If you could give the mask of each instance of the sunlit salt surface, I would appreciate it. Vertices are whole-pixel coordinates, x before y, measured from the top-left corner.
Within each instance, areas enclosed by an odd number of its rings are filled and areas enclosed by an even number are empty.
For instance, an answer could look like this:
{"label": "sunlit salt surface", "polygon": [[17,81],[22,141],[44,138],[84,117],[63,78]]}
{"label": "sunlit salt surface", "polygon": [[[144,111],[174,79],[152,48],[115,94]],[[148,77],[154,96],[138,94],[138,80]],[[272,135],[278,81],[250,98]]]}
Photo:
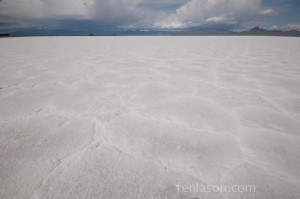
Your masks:
{"label": "sunlit salt surface", "polygon": [[[0,38],[0,198],[44,199],[51,198],[65,199],[152,198],[254,198],[297,199],[300,195],[300,38],[268,37],[38,37],[34,38]],[[201,192],[193,190],[183,190],[182,186],[197,185],[255,185],[255,192],[248,193],[218,192]]]}

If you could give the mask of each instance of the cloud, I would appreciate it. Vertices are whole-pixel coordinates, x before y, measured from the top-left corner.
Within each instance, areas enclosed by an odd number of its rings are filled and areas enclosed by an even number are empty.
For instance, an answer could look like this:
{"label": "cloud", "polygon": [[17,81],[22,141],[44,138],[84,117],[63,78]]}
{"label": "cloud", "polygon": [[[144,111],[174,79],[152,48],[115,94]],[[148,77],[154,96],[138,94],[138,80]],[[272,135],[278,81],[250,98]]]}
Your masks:
{"label": "cloud", "polygon": [[69,20],[73,22],[85,20],[97,25],[102,26],[129,28],[177,28],[199,26],[205,26],[209,24],[214,24],[237,25],[260,16],[269,17],[277,14],[274,10],[261,7],[262,0],[0,0],[0,24],[11,24],[10,27],[28,27],[39,26],[60,21],[64,23]]}
{"label": "cloud", "polygon": [[224,16],[219,16],[217,17],[212,17],[205,20],[205,22],[209,23],[224,24],[236,24],[238,23],[235,19],[234,17]]}
{"label": "cloud", "polygon": [[59,18],[64,19],[75,16],[83,18],[92,19],[102,18],[104,19],[122,17],[132,14],[135,8],[140,2],[140,0],[62,0],[2,0],[0,3],[0,11],[1,15],[7,15],[16,17],[35,18]]}
{"label": "cloud", "polygon": [[124,25],[122,26],[129,25],[135,23],[136,23],[143,18],[143,12],[137,7],[140,3],[142,1],[136,0],[96,0],[91,10],[91,14],[94,20],[95,20],[99,23],[109,25],[109,24],[118,25]]}
{"label": "cloud", "polygon": [[144,18],[144,13],[137,6],[142,2],[139,0],[62,0],[4,0],[0,2],[0,16],[2,21],[9,21],[14,24],[17,23],[21,25],[30,24],[29,22],[36,21],[36,23],[43,23],[55,20],[88,20],[96,22],[100,25],[108,25],[112,26],[127,25],[134,23]]}
{"label": "cloud", "polygon": [[261,16],[265,16],[269,17],[278,15],[279,13],[275,11],[272,9],[267,9],[260,11],[258,14]]}
{"label": "cloud", "polygon": [[194,24],[205,23],[209,22],[214,23],[225,23],[223,24],[232,23],[237,23],[238,20],[244,20],[250,16],[256,15],[261,9],[261,0],[254,0],[248,1],[250,0],[191,0],[176,11],[178,18],[182,21],[186,23],[187,22]]}
{"label": "cloud", "polygon": [[274,25],[270,27],[270,29],[275,30],[283,30],[287,31],[292,30],[296,30],[300,31],[300,25],[299,23],[295,23],[295,24],[279,25]]}
{"label": "cloud", "polygon": [[300,32],[300,24],[289,24],[285,26],[285,29],[290,30],[299,30]]}

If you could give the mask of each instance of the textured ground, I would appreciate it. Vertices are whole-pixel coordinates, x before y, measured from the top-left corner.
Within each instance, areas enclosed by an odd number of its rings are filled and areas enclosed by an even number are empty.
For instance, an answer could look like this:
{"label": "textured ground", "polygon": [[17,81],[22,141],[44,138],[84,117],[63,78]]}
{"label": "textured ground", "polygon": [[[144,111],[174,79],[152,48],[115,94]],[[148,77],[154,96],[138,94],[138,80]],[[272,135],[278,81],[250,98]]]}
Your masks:
{"label": "textured ground", "polygon": [[[300,196],[300,40],[296,38],[270,37],[43,37],[37,38],[14,38],[0,39],[0,199],[38,199],[57,198],[61,199],[136,198],[248,198],[296,199]],[[256,193],[185,193],[176,189],[177,182],[188,184],[256,185]]]}

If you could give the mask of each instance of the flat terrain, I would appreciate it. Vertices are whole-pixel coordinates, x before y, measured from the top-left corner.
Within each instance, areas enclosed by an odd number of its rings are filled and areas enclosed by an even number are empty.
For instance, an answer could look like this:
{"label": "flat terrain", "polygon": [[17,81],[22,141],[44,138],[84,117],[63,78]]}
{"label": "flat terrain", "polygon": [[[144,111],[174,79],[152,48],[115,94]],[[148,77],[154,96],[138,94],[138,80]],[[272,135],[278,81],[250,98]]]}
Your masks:
{"label": "flat terrain", "polygon": [[[300,197],[300,39],[280,37],[35,37],[29,38],[4,38],[0,40],[0,199],[46,199],[50,198],[65,199],[154,198],[224,198],[295,199]],[[255,185],[255,192],[248,193],[183,191],[177,184],[186,185],[225,185],[229,187],[236,185]]]}

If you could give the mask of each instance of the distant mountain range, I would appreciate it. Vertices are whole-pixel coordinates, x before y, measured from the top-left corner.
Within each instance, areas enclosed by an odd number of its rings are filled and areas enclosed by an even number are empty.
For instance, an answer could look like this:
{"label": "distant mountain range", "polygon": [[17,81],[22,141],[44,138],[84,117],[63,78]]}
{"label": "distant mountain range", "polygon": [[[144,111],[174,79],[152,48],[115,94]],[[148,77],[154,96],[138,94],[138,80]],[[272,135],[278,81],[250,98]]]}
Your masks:
{"label": "distant mountain range", "polygon": [[211,35],[230,36],[285,36],[296,37],[300,37],[300,31],[294,30],[287,31],[277,30],[270,30],[262,29],[258,27],[255,27],[251,29],[250,30],[238,32],[223,30],[188,30],[184,31],[172,32],[171,35],[200,35],[207,36]]}
{"label": "distant mountain range", "polygon": [[247,31],[240,32],[241,35],[247,35],[270,36],[290,36],[299,37],[300,35],[300,31],[294,30],[287,31],[277,30],[268,30],[262,29],[258,27],[255,27]]}
{"label": "distant mountain range", "polygon": [[73,32],[70,30],[27,30],[16,32],[4,34],[0,34],[0,37],[19,36],[283,36],[296,37],[300,37],[300,31],[294,30],[287,31],[279,30],[270,30],[262,29],[258,27],[255,27],[250,30],[238,32],[226,30],[200,29],[182,29],[162,30],[158,30],[154,29],[150,30],[122,30],[101,32],[96,32],[85,30],[81,32]]}

